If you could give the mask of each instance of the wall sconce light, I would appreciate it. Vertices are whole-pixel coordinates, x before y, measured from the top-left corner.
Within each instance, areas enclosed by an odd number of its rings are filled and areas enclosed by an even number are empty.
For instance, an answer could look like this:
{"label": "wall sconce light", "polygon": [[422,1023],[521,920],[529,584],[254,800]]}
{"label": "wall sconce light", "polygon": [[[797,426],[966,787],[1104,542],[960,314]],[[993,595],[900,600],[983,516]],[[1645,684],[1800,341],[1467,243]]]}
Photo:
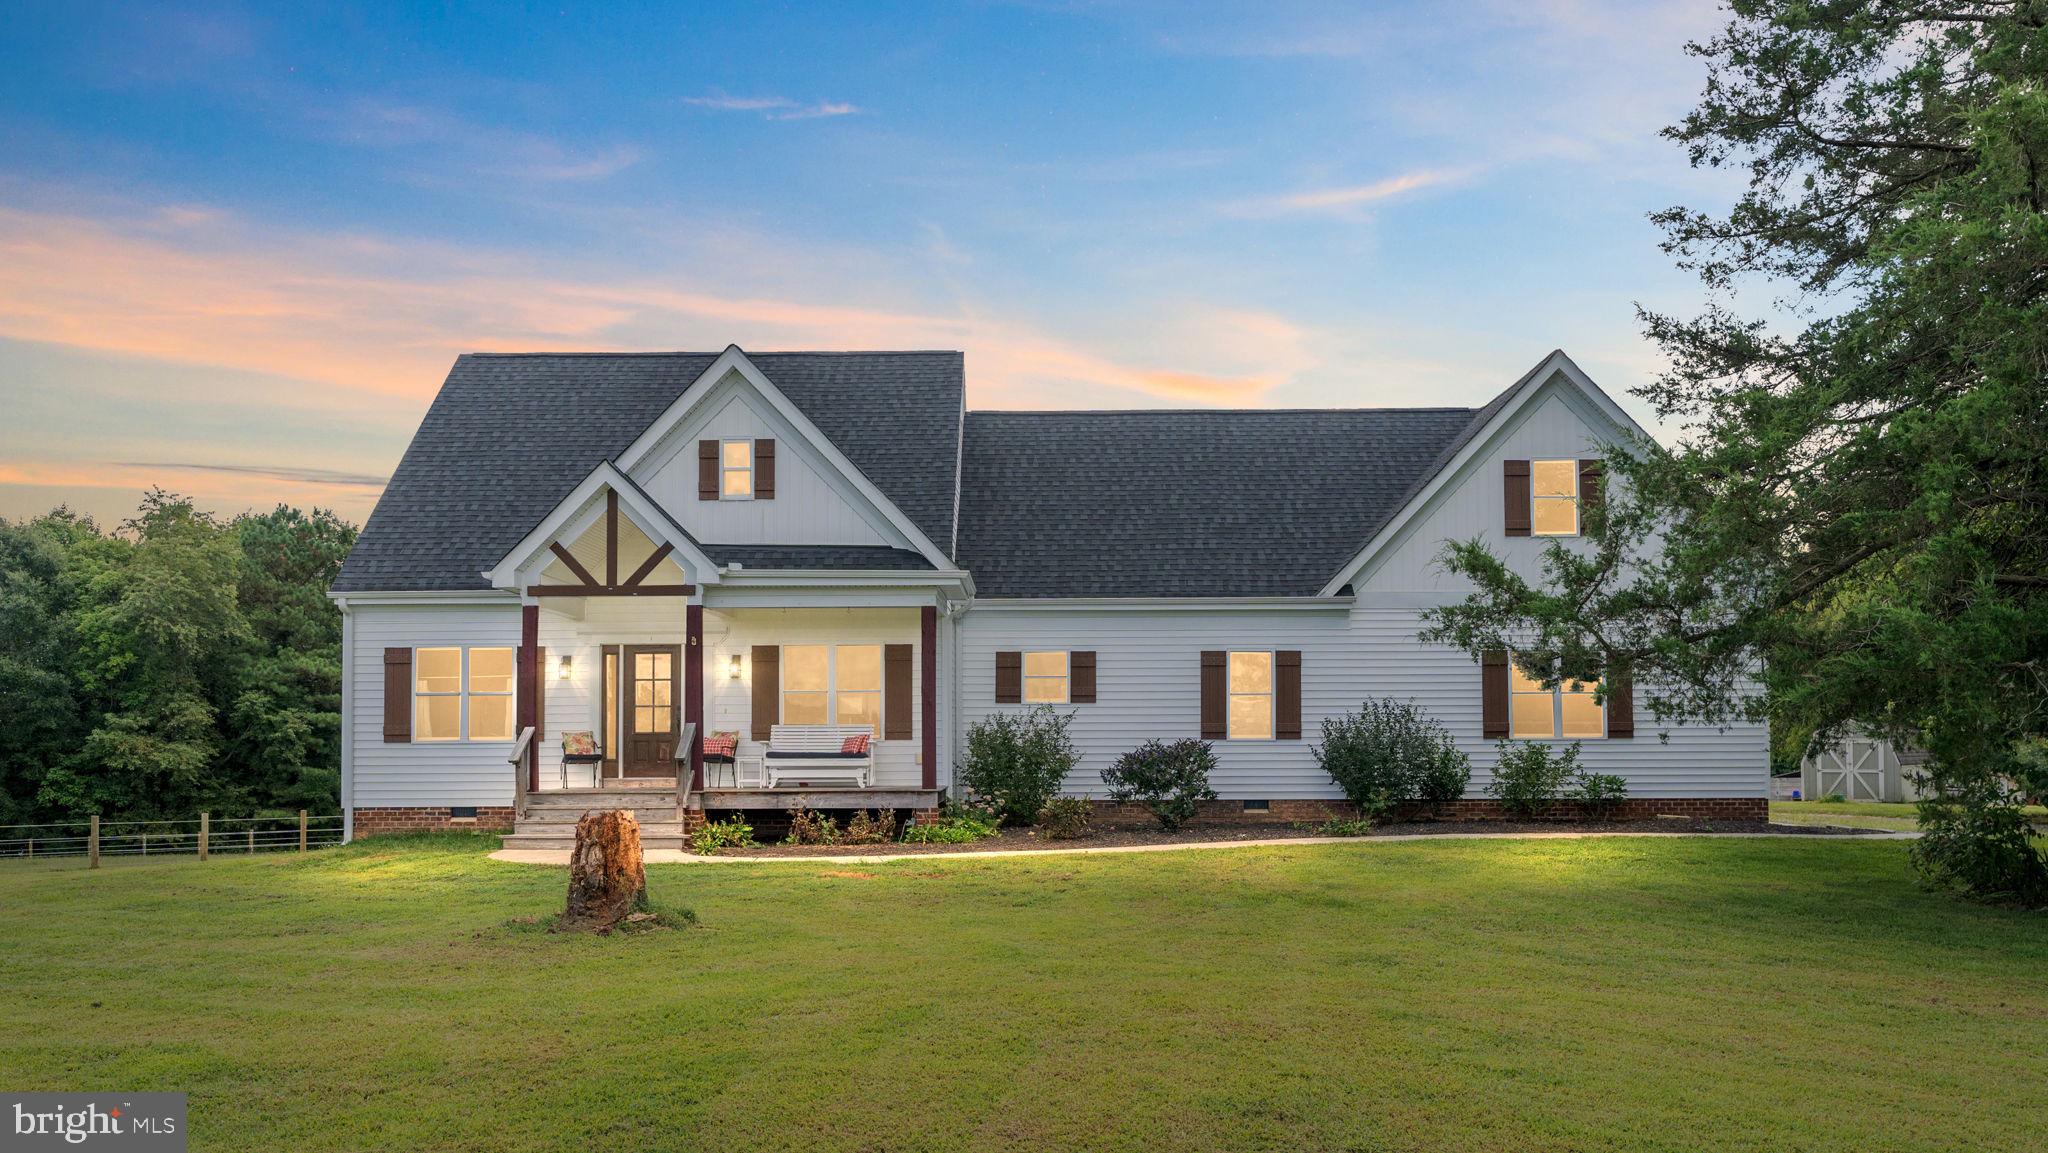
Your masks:
{"label": "wall sconce light", "polygon": [[731,679],[737,680],[742,678],[742,657],[738,652],[730,655],[729,666],[729,675]]}
{"label": "wall sconce light", "polygon": [[565,681],[571,679],[573,669],[572,656],[566,654],[560,657],[558,668],[558,678]]}

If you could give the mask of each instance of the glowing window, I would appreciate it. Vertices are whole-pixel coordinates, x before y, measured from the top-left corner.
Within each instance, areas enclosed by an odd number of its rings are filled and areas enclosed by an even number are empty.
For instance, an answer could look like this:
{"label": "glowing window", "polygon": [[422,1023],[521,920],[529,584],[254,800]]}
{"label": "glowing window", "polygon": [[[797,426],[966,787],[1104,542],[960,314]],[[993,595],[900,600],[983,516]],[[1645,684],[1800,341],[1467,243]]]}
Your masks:
{"label": "glowing window", "polygon": [[1228,739],[1271,739],[1274,735],[1274,657],[1272,652],[1232,652],[1228,653]]}
{"label": "glowing window", "polygon": [[425,647],[414,650],[414,741],[493,740],[510,740],[514,733],[514,661],[512,648]]}
{"label": "glowing window", "polygon": [[749,439],[721,442],[721,494],[723,499],[751,499],[753,495],[753,443]]}
{"label": "glowing window", "polygon": [[1069,654],[1065,651],[1025,652],[1022,657],[1023,679],[1023,700],[1027,703],[1067,703],[1070,696],[1069,667]]}
{"label": "glowing window", "polygon": [[1518,739],[1597,739],[1605,737],[1605,708],[1596,698],[1597,685],[1574,681],[1562,683],[1554,689],[1545,689],[1539,681],[1524,674],[1520,667],[1510,662],[1510,735]]}
{"label": "glowing window", "polygon": [[1578,498],[1578,466],[1576,460],[1538,460],[1531,463],[1532,485],[1532,533],[1541,536],[1571,536],[1579,533]]}

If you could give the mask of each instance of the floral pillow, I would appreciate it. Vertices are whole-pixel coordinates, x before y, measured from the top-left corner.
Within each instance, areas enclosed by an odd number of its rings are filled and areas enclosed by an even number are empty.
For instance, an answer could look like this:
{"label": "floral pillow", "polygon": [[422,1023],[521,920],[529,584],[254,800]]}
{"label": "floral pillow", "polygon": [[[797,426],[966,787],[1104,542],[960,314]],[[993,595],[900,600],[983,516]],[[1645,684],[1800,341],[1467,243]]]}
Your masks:
{"label": "floral pillow", "polygon": [[565,731],[562,735],[562,750],[565,755],[574,756],[587,756],[596,755],[597,751],[594,733],[590,731]]}
{"label": "floral pillow", "polygon": [[847,737],[843,742],[841,750],[842,754],[859,755],[864,755],[868,753],[872,734],[862,733]]}
{"label": "floral pillow", "polygon": [[703,742],[703,754],[708,757],[727,758],[735,757],[739,733],[731,731],[712,732]]}

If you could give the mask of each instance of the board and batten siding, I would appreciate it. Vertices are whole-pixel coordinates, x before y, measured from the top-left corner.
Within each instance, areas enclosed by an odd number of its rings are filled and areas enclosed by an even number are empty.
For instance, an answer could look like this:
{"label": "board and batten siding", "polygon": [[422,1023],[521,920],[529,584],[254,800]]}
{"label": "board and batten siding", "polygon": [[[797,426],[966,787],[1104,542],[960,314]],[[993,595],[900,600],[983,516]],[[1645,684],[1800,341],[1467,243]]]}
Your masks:
{"label": "board and batten siding", "polygon": [[[794,427],[757,407],[763,403],[749,390],[731,388],[706,400],[703,417],[694,416],[662,443],[660,453],[634,471],[643,488],[676,521],[700,541],[729,544],[786,544],[905,545],[899,534],[876,527],[887,522],[878,513],[852,504],[820,470],[831,467],[796,435]],[[698,496],[698,439],[749,440],[766,437],[776,440],[776,492],[773,500],[701,500]]]}
{"label": "board and batten siding", "polygon": [[417,741],[386,744],[383,733],[384,699],[384,650],[389,647],[518,647],[521,615],[515,601],[502,605],[351,605],[351,796],[343,799],[350,808],[467,806],[500,807],[512,805],[511,741]]}
{"label": "board and batten siding", "polygon": [[[1224,799],[1304,799],[1342,796],[1312,756],[1324,719],[1353,710],[1368,696],[1413,700],[1450,730],[1473,764],[1470,796],[1483,796],[1496,758],[1496,744],[1482,737],[1480,668],[1460,651],[1420,643],[1418,609],[1358,607],[1317,612],[1240,609],[1014,609],[978,605],[960,623],[962,729],[988,714],[1030,707],[994,704],[995,653],[1005,651],[1093,649],[1097,655],[1097,700],[1058,708],[1075,715],[1070,730],[1083,759],[1063,790],[1071,795],[1107,796],[1098,774],[1116,757],[1149,739],[1169,740],[1200,735],[1200,654],[1205,650],[1297,649],[1302,652],[1302,740],[1213,741],[1219,765],[1210,783]],[[1631,740],[1586,740],[1580,757],[1587,770],[1620,774],[1636,797],[1752,797],[1768,792],[1763,727],[1676,727],[1663,742],[1650,718],[1638,716],[1638,736]]]}

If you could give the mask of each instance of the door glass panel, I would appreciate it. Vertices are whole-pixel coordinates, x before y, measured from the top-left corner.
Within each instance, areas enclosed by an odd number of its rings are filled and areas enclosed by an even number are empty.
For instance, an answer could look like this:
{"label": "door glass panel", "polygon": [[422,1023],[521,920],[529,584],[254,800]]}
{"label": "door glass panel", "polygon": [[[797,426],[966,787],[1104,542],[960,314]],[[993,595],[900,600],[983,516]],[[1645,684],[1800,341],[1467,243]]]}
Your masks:
{"label": "door glass panel", "polygon": [[618,756],[618,654],[608,650],[604,655],[603,712],[604,755],[610,760],[615,760]]}

